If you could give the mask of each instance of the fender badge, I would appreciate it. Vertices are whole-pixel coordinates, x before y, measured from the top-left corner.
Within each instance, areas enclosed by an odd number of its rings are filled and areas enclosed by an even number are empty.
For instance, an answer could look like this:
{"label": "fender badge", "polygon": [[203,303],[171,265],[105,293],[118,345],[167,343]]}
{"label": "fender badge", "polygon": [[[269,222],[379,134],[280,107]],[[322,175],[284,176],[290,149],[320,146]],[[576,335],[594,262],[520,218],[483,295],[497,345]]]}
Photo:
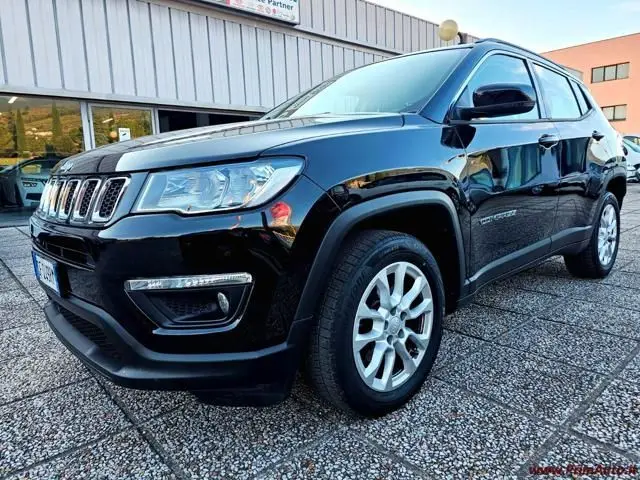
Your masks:
{"label": "fender badge", "polygon": [[517,212],[517,210],[512,210],[503,212],[493,215],[481,218],[479,221],[481,225],[485,225],[493,222],[499,220],[515,216]]}

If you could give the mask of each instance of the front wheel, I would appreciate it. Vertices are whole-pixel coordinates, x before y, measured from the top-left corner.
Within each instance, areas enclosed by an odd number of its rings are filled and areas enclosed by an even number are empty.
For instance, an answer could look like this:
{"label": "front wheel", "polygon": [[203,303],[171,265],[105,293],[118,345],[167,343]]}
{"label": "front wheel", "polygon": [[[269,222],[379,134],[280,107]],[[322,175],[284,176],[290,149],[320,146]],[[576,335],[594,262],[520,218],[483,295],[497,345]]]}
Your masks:
{"label": "front wheel", "polygon": [[407,402],[420,388],[431,369],[440,344],[444,311],[444,290],[438,266],[433,256],[423,244],[412,236],[396,232],[373,230],[356,234],[342,250],[328,283],[311,339],[309,369],[312,382],[322,396],[339,408],[365,416],[379,416],[398,408]]}
{"label": "front wheel", "polygon": [[618,201],[612,193],[607,192],[596,220],[588,246],[580,254],[564,256],[565,263],[570,273],[576,276],[586,278],[603,278],[607,276],[613,267],[618,251],[620,232],[620,221]]}

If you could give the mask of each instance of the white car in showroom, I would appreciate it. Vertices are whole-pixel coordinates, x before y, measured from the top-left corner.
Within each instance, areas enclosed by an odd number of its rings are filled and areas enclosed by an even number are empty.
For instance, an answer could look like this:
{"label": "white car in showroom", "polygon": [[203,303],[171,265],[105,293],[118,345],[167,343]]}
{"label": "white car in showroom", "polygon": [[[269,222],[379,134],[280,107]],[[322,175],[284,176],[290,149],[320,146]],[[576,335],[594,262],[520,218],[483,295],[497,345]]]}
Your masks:
{"label": "white car in showroom", "polygon": [[0,171],[0,205],[5,206],[32,207],[34,208],[38,206],[42,192],[51,172],[51,169],[60,161],[59,157],[40,157],[22,161],[14,165],[4,167]]}

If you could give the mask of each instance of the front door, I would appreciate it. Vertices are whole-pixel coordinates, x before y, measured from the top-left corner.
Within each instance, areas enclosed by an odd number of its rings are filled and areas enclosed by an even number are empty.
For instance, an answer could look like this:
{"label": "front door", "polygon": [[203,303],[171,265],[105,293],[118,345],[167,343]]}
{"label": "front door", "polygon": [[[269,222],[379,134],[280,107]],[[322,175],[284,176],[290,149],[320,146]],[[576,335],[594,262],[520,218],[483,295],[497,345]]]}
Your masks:
{"label": "front door", "polygon": [[[474,121],[469,124],[457,127],[467,152],[467,168],[463,183],[471,213],[469,275],[475,288],[549,253],[557,205],[557,186],[559,177],[556,158],[557,154],[558,134],[554,124],[543,120],[539,104],[530,112],[513,116]],[[524,59],[506,54],[495,54],[485,58],[458,100],[457,106],[470,106],[472,94],[479,86],[500,83],[533,84],[528,64]]]}

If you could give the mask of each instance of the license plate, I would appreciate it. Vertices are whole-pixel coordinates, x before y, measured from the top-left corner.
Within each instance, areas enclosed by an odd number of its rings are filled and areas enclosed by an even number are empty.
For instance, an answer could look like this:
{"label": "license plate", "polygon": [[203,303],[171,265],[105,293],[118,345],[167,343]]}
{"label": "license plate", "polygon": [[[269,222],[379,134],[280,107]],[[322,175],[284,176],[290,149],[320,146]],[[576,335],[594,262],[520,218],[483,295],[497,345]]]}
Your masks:
{"label": "license plate", "polygon": [[34,267],[36,278],[59,294],[60,293],[57,275],[57,266],[56,262],[47,259],[32,251]]}

